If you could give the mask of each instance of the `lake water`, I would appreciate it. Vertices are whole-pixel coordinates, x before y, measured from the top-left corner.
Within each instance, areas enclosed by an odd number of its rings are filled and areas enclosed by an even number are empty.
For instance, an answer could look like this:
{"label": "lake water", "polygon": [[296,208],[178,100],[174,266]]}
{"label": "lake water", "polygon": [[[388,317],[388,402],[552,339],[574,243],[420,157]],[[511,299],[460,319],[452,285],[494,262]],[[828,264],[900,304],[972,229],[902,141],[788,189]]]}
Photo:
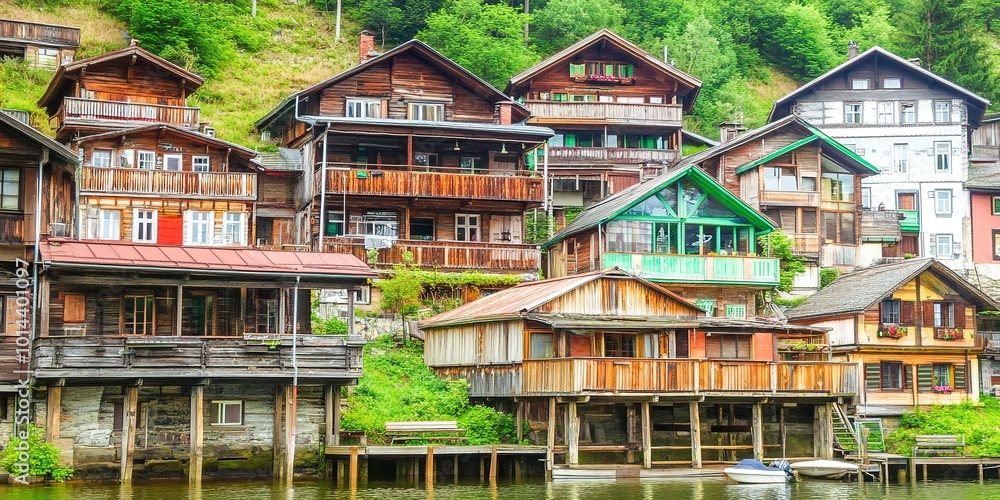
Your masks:
{"label": "lake water", "polygon": [[974,482],[918,482],[915,486],[847,483],[828,481],[809,481],[787,485],[738,485],[721,478],[642,480],[622,480],[605,482],[581,481],[534,482],[515,484],[503,484],[493,487],[477,484],[437,485],[432,489],[391,484],[372,484],[354,491],[335,487],[321,481],[301,480],[290,487],[264,482],[206,482],[199,488],[189,487],[186,482],[164,481],[137,483],[130,487],[122,487],[116,484],[68,484],[26,487],[0,486],[0,500],[103,500],[107,499],[174,500],[206,500],[373,499],[408,500],[412,499],[459,500],[475,499],[506,500],[579,500],[590,499],[611,500],[690,499],[705,500],[838,499],[913,499],[956,500],[987,498],[1000,498],[1000,482],[988,481],[984,486]]}

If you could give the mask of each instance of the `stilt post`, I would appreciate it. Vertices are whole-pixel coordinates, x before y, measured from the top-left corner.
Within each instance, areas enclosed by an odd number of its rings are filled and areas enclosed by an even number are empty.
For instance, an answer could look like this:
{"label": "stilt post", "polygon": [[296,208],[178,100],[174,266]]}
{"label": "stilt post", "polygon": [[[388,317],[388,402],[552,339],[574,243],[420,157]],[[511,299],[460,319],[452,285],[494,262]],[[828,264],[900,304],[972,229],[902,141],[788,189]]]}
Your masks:
{"label": "stilt post", "polygon": [[358,482],[358,446],[352,446],[350,452],[349,479],[349,485],[351,489],[356,489]]}
{"label": "stilt post", "polygon": [[565,429],[566,435],[566,443],[568,448],[566,461],[568,465],[577,465],[579,458],[579,427],[580,423],[577,413],[577,403],[571,400],[568,404]]}
{"label": "stilt post", "polygon": [[189,466],[188,475],[190,484],[200,484],[202,478],[203,464],[204,422],[204,386],[198,385],[191,388],[190,399],[190,429]]}
{"label": "stilt post", "polygon": [[138,386],[127,386],[125,390],[122,432],[122,445],[121,443],[122,454],[120,476],[120,481],[124,484],[131,484],[132,479],[133,467],[134,448],[136,428],[136,419],[138,403]]}
{"label": "stilt post", "polygon": [[425,482],[428,487],[433,487],[435,477],[434,458],[434,450],[433,446],[427,446],[427,452],[425,466]]}
{"label": "stilt post", "polygon": [[652,465],[651,444],[651,430],[652,426],[650,408],[650,403],[647,401],[643,401],[641,409],[642,440],[643,460],[643,468],[650,469]]}
{"label": "stilt post", "polygon": [[491,450],[490,473],[489,471],[490,479],[490,484],[495,486],[497,482],[498,470],[498,461],[497,446],[493,445]]}
{"label": "stilt post", "polygon": [[689,403],[690,421],[690,431],[692,462],[692,468],[698,469],[702,468],[701,433],[699,405],[698,401],[693,401]]}
{"label": "stilt post", "polygon": [[762,461],[764,457],[763,452],[762,409],[762,404],[759,402],[755,402],[752,407],[752,438],[754,458],[757,460]]}
{"label": "stilt post", "polygon": [[60,436],[61,404],[61,393],[62,387],[58,386],[51,386],[47,388],[46,407],[45,440],[50,443],[54,443]]}

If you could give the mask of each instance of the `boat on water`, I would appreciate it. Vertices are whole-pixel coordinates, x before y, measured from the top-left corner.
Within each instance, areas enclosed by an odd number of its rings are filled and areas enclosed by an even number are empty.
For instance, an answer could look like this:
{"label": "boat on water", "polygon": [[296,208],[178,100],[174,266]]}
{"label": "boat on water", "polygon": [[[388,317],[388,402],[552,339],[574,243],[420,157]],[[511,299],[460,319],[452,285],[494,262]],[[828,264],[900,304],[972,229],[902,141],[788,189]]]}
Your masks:
{"label": "boat on water", "polygon": [[830,479],[838,479],[849,473],[857,473],[859,470],[859,466],[854,464],[832,460],[812,460],[808,461],[797,462],[790,465],[791,469],[803,476],[815,478]]}
{"label": "boat on water", "polygon": [[739,483],[754,484],[762,484],[785,483],[790,481],[794,481],[794,475],[787,461],[778,461],[769,466],[755,459],[743,459],[732,467],[726,468],[723,471],[725,476]]}

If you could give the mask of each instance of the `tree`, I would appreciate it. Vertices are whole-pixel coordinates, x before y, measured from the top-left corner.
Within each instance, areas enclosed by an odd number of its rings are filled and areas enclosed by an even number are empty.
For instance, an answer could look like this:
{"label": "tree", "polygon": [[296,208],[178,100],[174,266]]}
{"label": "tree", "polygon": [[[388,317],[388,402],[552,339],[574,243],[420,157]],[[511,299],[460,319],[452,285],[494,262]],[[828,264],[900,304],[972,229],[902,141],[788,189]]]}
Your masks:
{"label": "tree", "polygon": [[768,52],[773,63],[787,70],[797,79],[808,80],[820,75],[832,67],[837,59],[828,31],[826,17],[813,5],[802,5],[793,3],[784,7],[784,23],[774,31],[774,43]]}
{"label": "tree", "polygon": [[619,31],[626,14],[625,9],[615,0],[550,0],[543,8],[535,10],[532,19],[532,39],[541,54],[552,54],[603,28]]}
{"label": "tree", "polygon": [[[429,15],[443,6],[445,0],[350,0],[344,3],[344,7],[349,17],[359,23],[363,28],[373,30],[381,34],[383,44],[387,43],[401,43],[413,38],[420,30],[426,27],[426,21]],[[329,0],[313,0],[318,9],[329,10]]]}
{"label": "tree", "polygon": [[854,27],[847,31],[847,40],[857,41],[860,52],[875,46],[879,46],[894,53],[899,50],[898,45],[899,34],[896,26],[890,19],[888,7],[881,6],[876,8],[870,13],[864,13],[858,14]]}
{"label": "tree", "polygon": [[538,59],[534,51],[523,46],[523,31],[529,17],[515,9],[504,4],[484,5],[483,0],[455,0],[427,18],[427,27],[418,34],[419,38],[485,80],[500,88],[504,88],[510,76],[528,67]]}

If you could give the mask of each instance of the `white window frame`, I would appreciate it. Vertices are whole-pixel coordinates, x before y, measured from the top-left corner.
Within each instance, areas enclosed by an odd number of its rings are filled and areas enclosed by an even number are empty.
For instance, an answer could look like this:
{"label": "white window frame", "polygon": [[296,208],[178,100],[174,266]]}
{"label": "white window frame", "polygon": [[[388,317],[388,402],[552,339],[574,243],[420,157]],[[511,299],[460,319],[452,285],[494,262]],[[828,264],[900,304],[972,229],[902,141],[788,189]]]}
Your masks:
{"label": "white window frame", "polygon": [[113,210],[101,209],[98,214],[98,231],[97,238],[103,240],[121,240],[121,210]]}
{"label": "white window frame", "polygon": [[[212,245],[214,236],[214,212],[210,211],[199,211],[189,210],[185,212],[185,244],[190,245],[207,246]],[[195,237],[199,234],[204,234],[205,239]],[[205,231],[201,231],[201,226],[204,226]]]}
{"label": "white window frame", "polygon": [[[883,77],[882,89],[902,89],[902,77]],[[890,82],[894,82],[891,85]]]}
{"label": "white window frame", "polygon": [[155,244],[157,240],[157,219],[158,213],[156,209],[137,208],[133,209],[132,230],[132,241],[136,243],[151,243]]}
{"label": "white window frame", "polygon": [[[163,170],[176,171],[183,171],[183,155],[177,154],[173,154],[167,155],[166,153],[163,157]],[[170,164],[172,160],[177,160],[177,169],[170,168]]]}
{"label": "white window frame", "polygon": [[[415,102],[407,102],[407,118],[411,120],[426,121],[443,121],[445,108],[444,103],[426,102]],[[429,110],[435,110],[433,113]]]}
{"label": "white window frame", "polygon": [[[217,416],[216,421],[208,423],[209,425],[216,426],[240,426],[244,425],[244,401],[240,400],[225,400],[221,401],[211,401],[211,405],[215,406],[216,416]],[[230,406],[238,406],[240,410],[240,418],[238,422],[230,422],[226,421],[226,408]]]}
{"label": "white window frame", "polygon": [[1000,215],[1000,196],[991,196],[991,211],[992,215]]}
{"label": "white window frame", "polygon": [[361,98],[351,97],[347,97],[345,103],[345,117],[354,118],[382,118],[382,113],[381,109],[382,103],[380,99]]}
{"label": "white window frame", "polygon": [[132,149],[120,149],[118,156],[118,162],[117,166],[121,168],[133,168],[135,165],[135,159],[136,151]]}
{"label": "white window frame", "polygon": [[862,187],[861,190],[862,207],[864,208],[871,209],[871,199],[872,187]]}
{"label": "white window frame", "polygon": [[945,215],[949,216],[953,214],[952,189],[935,189],[933,193],[935,201],[935,215]]}
{"label": "white window frame", "polygon": [[934,141],[935,172],[951,172],[951,141]]}
{"label": "white window frame", "polygon": [[[935,256],[939,258],[945,258],[949,259],[953,258],[954,251],[953,246],[953,234],[935,234],[936,240]],[[942,252],[942,247],[946,247],[946,251]],[[945,244],[941,243],[944,241],[948,243]]]}
{"label": "white window frame", "polygon": [[893,144],[892,155],[893,169],[891,170],[895,173],[906,173],[908,170],[908,166],[909,152],[907,143],[898,143]]}
{"label": "white window frame", "polygon": [[20,205],[21,179],[22,175],[20,169],[15,167],[5,167],[0,169],[0,209],[5,210],[20,210]]}
{"label": "white window frame", "polygon": [[155,169],[156,163],[156,153],[153,151],[140,150],[136,152],[136,160],[135,167],[140,169],[149,170]]}
{"label": "white window frame", "polygon": [[[900,124],[913,124],[917,123],[917,106],[915,102],[900,102]],[[909,113],[906,111],[909,110]]]}
{"label": "white window frame", "polygon": [[877,124],[895,124],[895,101],[879,101],[877,104]]}
{"label": "white window frame", "polygon": [[844,103],[844,123],[855,124],[861,124],[863,120],[863,107],[862,103]]}
{"label": "white window frame", "polygon": [[934,123],[951,123],[951,101],[934,101]]}
{"label": "white window frame", "polygon": [[[96,167],[102,167],[106,168],[112,166],[112,160],[114,156],[114,150],[101,148],[96,148],[91,151],[91,166]],[[102,155],[101,161],[98,161],[98,154]],[[104,161],[103,155],[106,155],[106,161]]]}
{"label": "white window frame", "polygon": [[209,156],[192,156],[192,172],[210,172],[211,159]]}
{"label": "white window frame", "polygon": [[[460,241],[477,242],[482,241],[482,219],[480,214],[458,213],[455,216],[455,237],[456,241]],[[470,238],[470,230],[474,230],[475,238]],[[464,234],[459,232],[464,229]]]}
{"label": "white window frame", "polygon": [[867,78],[851,78],[851,90],[869,90],[870,86],[870,80]]}
{"label": "white window frame", "polygon": [[223,245],[231,245],[244,246],[246,238],[246,214],[239,212],[225,212],[223,215]]}

